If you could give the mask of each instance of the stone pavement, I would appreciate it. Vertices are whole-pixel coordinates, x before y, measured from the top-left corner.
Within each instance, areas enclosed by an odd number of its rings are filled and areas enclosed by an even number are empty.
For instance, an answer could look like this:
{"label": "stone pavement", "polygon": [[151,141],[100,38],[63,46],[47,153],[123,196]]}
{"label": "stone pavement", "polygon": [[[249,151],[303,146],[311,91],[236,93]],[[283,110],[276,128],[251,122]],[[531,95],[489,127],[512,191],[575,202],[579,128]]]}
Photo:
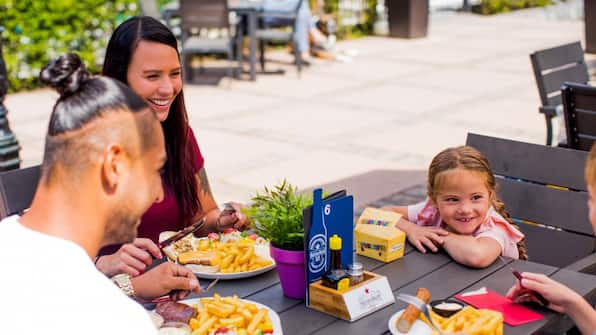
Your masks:
{"label": "stone pavement", "polygon": [[[583,21],[576,19],[554,19],[542,10],[485,17],[465,13],[436,12],[431,15],[428,38],[409,40],[372,37],[340,42],[339,50],[355,50],[360,53],[349,64],[317,60],[299,78],[294,67],[282,64],[292,59],[286,51],[269,54],[282,63],[270,62],[268,68],[283,67],[286,75],[258,75],[256,82],[223,79],[218,86],[186,85],[185,92],[191,122],[206,160],[206,167],[217,199],[246,201],[254,191],[285,178],[303,189],[374,170],[425,170],[434,155],[444,148],[464,144],[467,132],[472,132],[544,144],[545,128],[543,117],[537,113],[539,100],[529,58],[531,51],[583,39]],[[22,146],[23,167],[40,163],[49,113],[56,95],[48,90],[9,95],[6,100],[11,124]]]}

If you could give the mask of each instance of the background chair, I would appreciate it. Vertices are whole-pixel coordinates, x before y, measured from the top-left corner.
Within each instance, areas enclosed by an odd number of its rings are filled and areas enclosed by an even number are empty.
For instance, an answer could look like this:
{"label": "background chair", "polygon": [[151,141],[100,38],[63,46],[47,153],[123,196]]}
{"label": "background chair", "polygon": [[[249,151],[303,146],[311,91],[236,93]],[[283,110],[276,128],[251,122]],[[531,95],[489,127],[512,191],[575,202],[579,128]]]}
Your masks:
{"label": "background chair", "polygon": [[21,169],[8,171],[0,173],[0,220],[8,216],[21,213],[30,206],[34,196],[41,173],[40,165]]}
{"label": "background chair", "polygon": [[157,0],[139,0],[138,2],[140,7],[141,13],[142,15],[146,16],[150,16],[156,19],[160,20],[162,19],[162,15],[159,10],[158,7]]}
{"label": "background chair", "polygon": [[534,52],[530,56],[537,86],[542,106],[539,108],[539,112],[544,114],[546,122],[547,132],[547,137],[546,144],[551,146],[553,133],[552,126],[552,118],[562,113],[560,89],[562,84],[566,81],[586,84],[589,80],[588,70],[584,59],[584,55],[580,41]]}
{"label": "background chair", "polygon": [[[180,0],[180,9],[181,47],[182,51],[183,67],[186,74],[186,78],[191,81],[193,77],[193,73],[191,65],[191,56],[196,54],[200,55],[211,54],[227,54],[228,64],[226,70],[226,74],[230,79],[232,76],[232,72],[234,45],[235,40],[232,33],[234,31],[230,25],[227,0]],[[205,36],[209,30],[219,30],[220,36],[213,38]],[[223,30],[227,31],[227,36],[221,36]]]}
{"label": "background chair", "polygon": [[562,88],[562,97],[565,121],[568,147],[579,150],[589,151],[596,139],[596,87],[566,82]]}
{"label": "background chair", "polygon": [[[256,33],[256,37],[259,43],[260,59],[260,63],[262,71],[265,72],[265,48],[267,43],[290,43],[294,41],[294,37],[296,33],[296,23],[300,9],[304,0],[299,0],[296,7],[293,11],[286,12],[280,11],[271,11],[269,10],[259,15],[259,27]],[[295,59],[295,65],[297,66],[298,74],[300,75],[302,68],[302,59],[300,54],[295,45],[293,51]]]}
{"label": "background chair", "polygon": [[467,144],[474,147],[484,154],[489,161],[498,183],[497,191],[507,210],[526,236],[526,244],[530,261],[561,267],[577,264],[575,271],[595,271],[596,259],[593,254],[595,250],[595,235],[588,218],[587,201],[588,197],[583,172],[588,153],[584,151],[526,143],[468,133]]}

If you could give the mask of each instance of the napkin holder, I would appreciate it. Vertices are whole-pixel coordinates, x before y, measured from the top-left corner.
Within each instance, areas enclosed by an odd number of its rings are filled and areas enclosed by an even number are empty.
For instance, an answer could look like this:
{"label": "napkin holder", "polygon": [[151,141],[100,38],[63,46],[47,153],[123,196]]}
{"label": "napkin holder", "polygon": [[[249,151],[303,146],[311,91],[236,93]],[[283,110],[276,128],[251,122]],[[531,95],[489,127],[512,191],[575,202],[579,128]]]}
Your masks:
{"label": "napkin holder", "polygon": [[387,277],[370,272],[364,271],[364,280],[361,282],[343,291],[339,291],[322,285],[322,281],[320,280],[314,282],[309,285],[310,308],[320,311],[351,322],[359,319],[395,302],[394,295],[389,285]]}

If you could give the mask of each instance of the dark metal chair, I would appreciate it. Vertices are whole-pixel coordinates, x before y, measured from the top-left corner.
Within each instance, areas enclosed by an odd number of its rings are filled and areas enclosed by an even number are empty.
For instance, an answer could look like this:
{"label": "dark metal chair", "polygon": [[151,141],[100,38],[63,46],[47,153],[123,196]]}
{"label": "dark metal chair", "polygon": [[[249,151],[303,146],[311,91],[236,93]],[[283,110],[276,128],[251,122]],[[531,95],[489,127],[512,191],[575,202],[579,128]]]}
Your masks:
{"label": "dark metal chair", "polygon": [[562,114],[562,102],[560,92],[561,85],[566,81],[586,84],[589,80],[588,70],[584,59],[584,55],[580,41],[534,52],[530,56],[537,86],[542,106],[538,110],[545,116],[547,131],[547,137],[546,144],[551,146],[553,137],[552,120],[555,116]]}
{"label": "dark metal chair", "polygon": [[526,237],[526,244],[530,261],[561,267],[575,265],[575,271],[592,271],[596,268],[593,254],[596,250],[594,231],[589,221],[587,203],[588,195],[583,173],[588,153],[584,151],[533,144],[473,134],[468,134],[467,144],[477,149],[486,156],[497,179],[498,186],[497,191],[507,210],[518,224]]}
{"label": "dark metal chair", "polygon": [[[182,51],[183,67],[186,74],[186,78],[191,81],[193,77],[192,69],[190,60],[192,55],[219,54],[227,54],[228,64],[226,74],[230,79],[232,76],[232,65],[234,61],[234,42],[236,41],[234,35],[235,31],[230,24],[227,0],[180,0],[180,9],[181,47]],[[202,35],[209,29],[216,29],[220,31],[227,30],[228,36],[212,38]]]}
{"label": "dark metal chair", "polygon": [[41,173],[40,165],[35,166],[22,169],[8,171],[0,173],[0,219],[4,218],[8,216],[21,213],[30,206],[34,196]]}
{"label": "dark metal chair", "polygon": [[561,89],[566,129],[568,147],[579,150],[589,151],[596,139],[596,87],[573,83],[566,82]]}
{"label": "dark metal chair", "polygon": [[[259,15],[259,27],[256,32],[256,37],[259,43],[260,59],[260,63],[262,71],[265,72],[265,48],[267,43],[291,43],[294,39],[296,32],[296,23],[300,9],[304,0],[299,0],[295,9],[289,12],[275,11],[265,11]],[[301,56],[295,45],[293,48],[295,60],[295,65],[297,66],[298,74],[300,75],[303,63]],[[269,23],[272,19],[275,23]]]}

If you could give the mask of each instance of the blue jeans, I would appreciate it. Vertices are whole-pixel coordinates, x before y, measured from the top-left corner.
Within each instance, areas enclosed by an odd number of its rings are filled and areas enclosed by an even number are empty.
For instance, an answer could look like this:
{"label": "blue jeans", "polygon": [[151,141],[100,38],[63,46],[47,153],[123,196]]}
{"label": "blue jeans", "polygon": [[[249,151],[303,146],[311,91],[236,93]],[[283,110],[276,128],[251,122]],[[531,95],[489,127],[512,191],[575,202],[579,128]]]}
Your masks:
{"label": "blue jeans", "polygon": [[[309,6],[308,0],[303,0],[299,9],[297,18],[295,24],[294,46],[299,53],[309,52],[309,45],[308,32],[313,26],[312,17]],[[265,16],[263,22],[267,25],[276,26],[288,24],[288,20],[280,18],[271,17],[267,17],[267,12],[290,12],[294,12],[298,4],[299,0],[265,0],[263,4],[263,15]]]}

